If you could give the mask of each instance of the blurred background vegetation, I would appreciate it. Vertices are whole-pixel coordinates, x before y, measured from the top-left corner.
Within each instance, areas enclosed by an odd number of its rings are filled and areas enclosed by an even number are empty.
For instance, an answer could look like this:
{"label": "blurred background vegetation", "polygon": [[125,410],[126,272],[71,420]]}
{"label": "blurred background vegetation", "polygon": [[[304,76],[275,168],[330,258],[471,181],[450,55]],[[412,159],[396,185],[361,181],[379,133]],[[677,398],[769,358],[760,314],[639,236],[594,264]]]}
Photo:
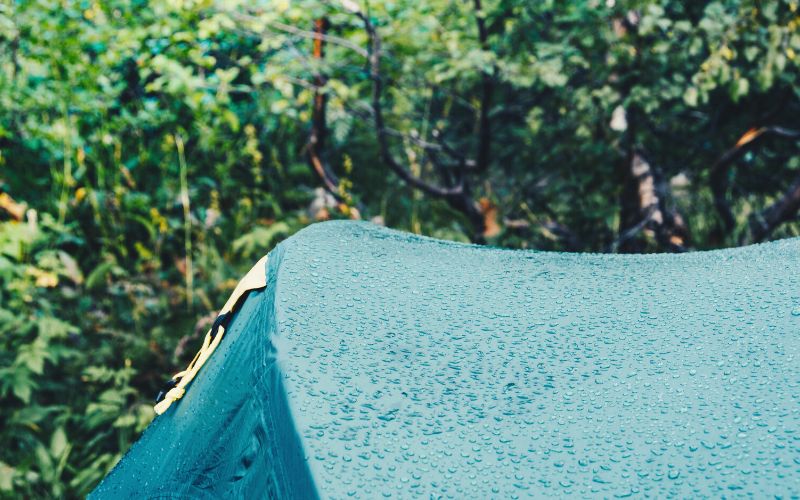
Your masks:
{"label": "blurred background vegetation", "polygon": [[332,218],[359,218],[435,237],[518,248],[610,252],[681,251],[725,247],[797,235],[800,200],[800,20],[797,0],[640,1],[600,0],[296,0],[0,0],[0,487],[0,496],[73,497],[87,494],[152,419],[151,400],[164,379],[188,361],[237,278],[276,243],[311,222]]}

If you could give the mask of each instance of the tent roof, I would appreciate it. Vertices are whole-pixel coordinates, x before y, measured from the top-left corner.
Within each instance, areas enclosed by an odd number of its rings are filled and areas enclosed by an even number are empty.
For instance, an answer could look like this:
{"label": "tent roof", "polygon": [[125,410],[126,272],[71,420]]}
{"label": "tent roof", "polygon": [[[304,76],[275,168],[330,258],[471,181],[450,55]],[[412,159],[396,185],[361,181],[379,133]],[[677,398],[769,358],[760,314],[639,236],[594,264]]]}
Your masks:
{"label": "tent roof", "polygon": [[284,242],[268,256],[267,289],[252,293],[237,313],[216,352],[180,400],[154,423],[94,494],[98,497],[227,495],[300,497],[395,496],[505,497],[539,495],[655,495],[800,494],[800,238],[730,250],[674,255],[592,255],[503,250],[438,241],[353,222],[329,222],[309,227]]}

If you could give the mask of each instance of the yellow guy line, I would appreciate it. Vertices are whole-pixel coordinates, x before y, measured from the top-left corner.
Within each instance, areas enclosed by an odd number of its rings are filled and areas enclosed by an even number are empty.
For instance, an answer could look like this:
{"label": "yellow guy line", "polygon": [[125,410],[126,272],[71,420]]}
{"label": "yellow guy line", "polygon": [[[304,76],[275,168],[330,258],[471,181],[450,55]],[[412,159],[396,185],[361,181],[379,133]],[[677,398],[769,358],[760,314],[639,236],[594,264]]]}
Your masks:
{"label": "yellow guy line", "polygon": [[[161,416],[172,404],[183,396],[188,385],[194,378],[219,344],[224,334],[224,326],[220,326],[216,335],[212,338],[210,328],[206,335],[201,348],[192,361],[185,370],[175,374],[172,379],[179,382],[165,394],[164,399],[157,403],[154,407],[155,412]],[[240,299],[246,292],[266,287],[266,266],[268,255],[260,259],[238,284],[224,306],[220,311],[218,316],[232,313],[237,306]]]}

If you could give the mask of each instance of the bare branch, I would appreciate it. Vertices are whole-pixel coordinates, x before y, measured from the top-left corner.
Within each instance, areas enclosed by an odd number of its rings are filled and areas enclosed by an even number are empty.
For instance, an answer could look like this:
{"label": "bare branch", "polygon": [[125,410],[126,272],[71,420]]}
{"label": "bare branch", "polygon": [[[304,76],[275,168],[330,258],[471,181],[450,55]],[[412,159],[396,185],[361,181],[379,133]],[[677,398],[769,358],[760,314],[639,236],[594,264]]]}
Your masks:
{"label": "bare branch", "polygon": [[800,175],[798,175],[790,186],[778,200],[760,212],[751,216],[750,223],[750,237],[752,242],[759,242],[769,237],[779,225],[790,220],[795,217],[800,209]]}
{"label": "bare branch", "polygon": [[726,232],[733,231],[735,224],[735,218],[727,198],[729,186],[728,177],[731,166],[749,150],[753,148],[760,138],[770,135],[791,139],[800,137],[800,131],[777,126],[768,126],[766,127],[750,128],[738,139],[735,145],[723,153],[710,169],[710,184],[714,199],[715,206],[722,220],[723,226]]}
{"label": "bare branch", "polygon": [[[491,151],[492,135],[491,130],[490,109],[494,92],[494,75],[497,69],[493,66],[490,73],[486,71],[482,72],[481,99],[478,129],[478,143],[475,168],[479,171],[485,171],[488,166]],[[489,49],[488,40],[488,33],[485,22],[485,14],[482,8],[481,0],[474,0],[474,5],[477,24],[479,41],[481,49],[487,53]]]}
{"label": "bare branch", "polygon": [[[314,91],[311,130],[306,148],[310,165],[320,178],[328,192],[339,201],[343,201],[339,190],[339,180],[322,156],[324,150],[327,133],[326,115],[327,95],[321,90],[327,80],[326,76],[318,73],[314,79]],[[313,59],[322,60],[324,56],[324,45],[325,41],[324,34],[328,27],[328,21],[325,17],[315,21],[314,34],[324,35],[313,39]]]}
{"label": "bare branch", "polygon": [[619,235],[607,248],[607,252],[613,253],[617,253],[624,244],[641,233],[650,222],[654,212],[655,212],[656,208],[655,206],[650,206],[639,222],[623,231]]}
{"label": "bare branch", "polygon": [[305,30],[277,21],[272,21],[253,15],[230,11],[221,11],[238,21],[251,23],[262,26],[272,30],[292,34],[297,36],[314,40],[318,40],[343,47],[354,51],[365,58],[369,57],[368,52],[362,47],[355,43],[343,38],[332,35]]}
{"label": "bare branch", "polygon": [[620,249],[624,251],[640,251],[639,245],[633,244],[634,237],[645,230],[651,230],[660,246],[673,251],[685,251],[686,229],[681,216],[676,210],[667,206],[667,186],[660,173],[645,157],[641,152],[634,150],[629,156],[627,173],[628,181],[623,200],[624,212],[620,230],[620,235],[612,245],[613,250]]}
{"label": "bare branch", "polygon": [[433,196],[444,198],[450,196],[461,194],[463,190],[463,183],[451,188],[436,186],[428,183],[412,174],[395,159],[390,150],[388,140],[389,133],[385,124],[382,107],[383,80],[380,73],[381,49],[381,41],[374,26],[366,15],[361,12],[355,14],[362,20],[369,39],[368,59],[370,68],[370,75],[373,83],[372,98],[372,113],[382,159],[401,179],[413,187]]}
{"label": "bare branch", "polygon": [[486,229],[485,215],[480,205],[471,198],[470,190],[464,175],[466,161],[459,161],[458,168],[449,169],[442,164],[436,155],[438,151],[453,156],[458,156],[453,149],[444,144],[435,145],[417,137],[412,137],[413,141],[426,146],[432,163],[438,168],[445,185],[435,185],[414,174],[394,157],[389,146],[389,137],[396,134],[387,126],[383,113],[382,103],[384,80],[381,74],[381,60],[382,54],[381,39],[369,17],[352,2],[345,2],[344,8],[359,18],[363,24],[368,40],[368,64],[372,83],[371,104],[371,116],[374,125],[381,157],[385,164],[408,185],[429,195],[443,199],[452,207],[466,216],[475,230],[473,240],[482,243]]}
{"label": "bare branch", "polygon": [[[443,153],[456,163],[449,165],[448,168],[470,168],[474,169],[475,161],[464,157],[465,156],[442,139],[440,142],[430,142],[419,137],[418,134],[412,134],[406,133],[386,125],[385,130],[387,135],[409,141],[415,145],[423,149],[427,154]],[[354,104],[364,109],[353,109],[352,107],[345,105],[346,109],[357,117],[364,119],[374,120],[374,108],[370,105],[359,101]],[[431,133],[433,137],[438,139],[441,135],[441,131],[434,128]]]}

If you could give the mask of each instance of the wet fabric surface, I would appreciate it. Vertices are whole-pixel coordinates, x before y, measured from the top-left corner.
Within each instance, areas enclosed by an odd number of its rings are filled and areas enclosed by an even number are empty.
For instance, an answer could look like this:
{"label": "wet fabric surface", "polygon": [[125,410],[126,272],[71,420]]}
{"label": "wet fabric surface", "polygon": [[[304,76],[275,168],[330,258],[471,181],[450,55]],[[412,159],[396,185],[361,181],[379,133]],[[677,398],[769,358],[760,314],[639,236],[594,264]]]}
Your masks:
{"label": "wet fabric surface", "polygon": [[800,239],[737,249],[679,255],[623,256],[509,251],[441,242],[358,223],[333,222],[307,227],[270,254],[268,288],[249,297],[220,347],[180,401],[156,421],[94,494],[98,499],[131,496],[351,497],[400,497],[661,496],[799,495],[800,483]]}

